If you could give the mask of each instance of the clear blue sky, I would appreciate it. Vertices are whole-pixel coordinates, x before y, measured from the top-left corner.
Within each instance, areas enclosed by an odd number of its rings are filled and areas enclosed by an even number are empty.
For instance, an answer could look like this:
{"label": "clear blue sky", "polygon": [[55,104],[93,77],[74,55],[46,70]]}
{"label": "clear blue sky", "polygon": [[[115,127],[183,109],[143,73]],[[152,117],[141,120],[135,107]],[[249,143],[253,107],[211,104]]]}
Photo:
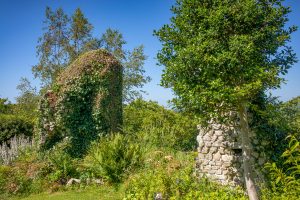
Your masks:
{"label": "clear blue sky", "polygon": [[[4,98],[8,97],[12,102],[18,94],[16,87],[21,77],[27,77],[35,85],[39,85],[38,80],[34,80],[31,71],[31,66],[37,64],[36,52],[37,38],[42,35],[42,31],[45,9],[47,5],[54,9],[62,7],[67,14],[72,14],[77,7],[81,8],[85,15],[95,27],[93,34],[98,37],[108,28],[112,28],[120,30],[128,43],[125,47],[130,49],[143,43],[145,47],[145,52],[148,58],[145,64],[146,73],[152,78],[151,83],[147,84],[144,88],[149,94],[144,98],[157,101],[163,105],[167,105],[167,100],[172,99],[172,92],[159,86],[162,68],[156,65],[156,53],[161,47],[159,41],[153,35],[153,30],[157,29],[166,23],[168,23],[171,16],[170,7],[174,4],[175,0],[0,0],[0,97]],[[297,63],[289,72],[286,77],[288,81],[280,90],[273,92],[274,95],[281,96],[281,100],[287,100],[293,97],[300,95],[300,69]],[[293,11],[289,16],[290,20],[288,24],[293,24],[300,27],[300,0],[288,0],[284,3],[291,6]],[[292,35],[292,46],[300,59],[300,30]]]}

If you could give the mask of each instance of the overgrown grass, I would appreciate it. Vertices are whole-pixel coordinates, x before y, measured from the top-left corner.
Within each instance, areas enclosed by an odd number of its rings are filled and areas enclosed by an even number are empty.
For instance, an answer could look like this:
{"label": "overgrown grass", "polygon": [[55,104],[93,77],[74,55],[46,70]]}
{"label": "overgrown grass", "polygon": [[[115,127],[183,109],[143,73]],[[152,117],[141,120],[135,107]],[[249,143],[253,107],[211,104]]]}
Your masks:
{"label": "overgrown grass", "polygon": [[[84,189],[75,189],[67,191],[58,192],[52,193],[43,193],[21,198],[8,198],[8,200],[121,200],[123,197],[123,188],[115,188],[111,186],[101,186],[96,188],[92,187]],[[1,195],[0,198],[1,200]]]}

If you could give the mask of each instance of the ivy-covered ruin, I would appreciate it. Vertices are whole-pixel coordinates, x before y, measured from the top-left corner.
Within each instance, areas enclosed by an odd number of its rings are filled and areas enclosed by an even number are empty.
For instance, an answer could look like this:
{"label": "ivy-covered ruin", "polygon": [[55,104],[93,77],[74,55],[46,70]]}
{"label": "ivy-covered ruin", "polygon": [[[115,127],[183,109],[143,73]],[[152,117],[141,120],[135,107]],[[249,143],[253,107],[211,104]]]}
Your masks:
{"label": "ivy-covered ruin", "polygon": [[40,114],[39,125],[42,147],[49,148],[62,139],[68,138],[68,153],[74,157],[80,157],[86,152],[91,142],[98,138],[100,135],[104,135],[113,132],[119,131],[122,124],[122,66],[115,57],[103,49],[99,49],[85,53],[78,58],[59,75],[56,81],[52,86],[45,94],[40,104]]}

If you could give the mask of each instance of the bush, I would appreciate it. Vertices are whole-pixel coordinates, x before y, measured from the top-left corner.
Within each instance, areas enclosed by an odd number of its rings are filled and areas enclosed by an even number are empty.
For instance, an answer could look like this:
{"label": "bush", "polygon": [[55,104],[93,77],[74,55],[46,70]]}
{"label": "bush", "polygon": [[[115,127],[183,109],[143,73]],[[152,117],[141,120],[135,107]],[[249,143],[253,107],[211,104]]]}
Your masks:
{"label": "bush", "polygon": [[283,169],[277,167],[276,163],[267,163],[266,168],[268,169],[271,182],[271,190],[274,197],[275,198],[281,197],[282,199],[286,198],[287,199],[296,197],[300,197],[300,145],[298,140],[293,136],[289,136],[289,146],[287,150],[281,155],[285,162],[282,164],[286,167]]}
{"label": "bush", "polygon": [[0,166],[0,176],[2,180],[0,184],[1,184],[0,188],[8,194],[21,194],[30,193],[32,181],[33,180],[28,177],[27,177],[23,170],[6,166]]}
{"label": "bush", "polygon": [[0,192],[1,190],[0,199],[5,197],[2,195],[28,195],[28,194],[40,192],[47,188],[47,184],[45,178],[41,172],[45,165],[45,163],[39,160],[36,152],[34,148],[30,149],[28,148],[20,153],[20,156],[14,161],[13,165],[8,166],[0,165]]}
{"label": "bush", "polygon": [[297,139],[300,139],[300,97],[297,97],[289,101],[285,102],[279,102],[277,98],[271,96],[267,96],[263,94],[257,98],[251,108],[251,127],[256,134],[258,140],[263,141],[267,141],[268,145],[264,145],[265,152],[272,162],[276,162],[277,166],[283,168],[284,159],[281,156],[282,154],[288,146],[288,142],[285,142],[285,138],[291,133],[293,133]]}
{"label": "bush", "polygon": [[162,148],[169,148],[177,150],[182,150],[186,151],[195,149],[196,145],[196,137],[198,133],[197,128],[197,121],[191,117],[174,111],[165,109],[164,107],[159,105],[155,102],[149,101],[149,102],[139,99],[124,107],[124,124],[123,129],[125,133],[132,134],[136,136],[147,145],[151,145],[155,147]]}
{"label": "bush", "polygon": [[118,133],[119,134],[115,134],[107,136],[103,136],[99,141],[94,143],[89,150],[87,155],[84,160],[84,165],[89,172],[90,172],[91,176],[103,178],[113,183],[119,183],[127,173],[131,171],[137,167],[142,164],[142,149],[130,136],[126,136]]}
{"label": "bush", "polygon": [[0,195],[0,199],[1,199],[7,196],[17,195],[28,195],[34,193],[38,193],[42,192],[46,190],[51,191],[56,191],[61,188],[67,183],[68,179],[79,176],[77,169],[78,161],[65,152],[66,147],[69,141],[65,140],[58,144],[53,148],[46,152],[39,152],[35,147],[27,148],[20,152],[19,156],[13,161],[12,165],[8,166],[0,165],[0,190],[6,196]]}
{"label": "bush", "polygon": [[187,154],[177,153],[177,155],[173,155],[160,151],[152,152],[152,154],[147,160],[145,169],[130,178],[126,185],[126,200],[132,199],[137,200],[153,199],[158,196],[162,196],[163,199],[187,199],[191,200],[198,199],[214,199],[219,200],[226,199],[230,199],[234,200],[239,199],[246,199],[242,191],[233,189],[210,182],[206,179],[199,179],[194,175],[193,160],[194,154]]}
{"label": "bush", "polygon": [[31,136],[33,135],[33,131],[34,125],[33,123],[26,120],[24,118],[13,115],[10,115],[0,114],[0,143],[1,143],[7,140],[16,135],[20,135],[22,134],[27,136]]}
{"label": "bush", "polygon": [[79,176],[78,170],[77,172],[78,161],[70,156],[66,151],[69,145],[69,143],[68,139],[65,139],[47,152],[44,159],[46,161],[47,165],[47,166],[44,170],[45,175],[47,176],[51,183],[52,182],[57,182],[60,184],[66,184],[68,179]]}

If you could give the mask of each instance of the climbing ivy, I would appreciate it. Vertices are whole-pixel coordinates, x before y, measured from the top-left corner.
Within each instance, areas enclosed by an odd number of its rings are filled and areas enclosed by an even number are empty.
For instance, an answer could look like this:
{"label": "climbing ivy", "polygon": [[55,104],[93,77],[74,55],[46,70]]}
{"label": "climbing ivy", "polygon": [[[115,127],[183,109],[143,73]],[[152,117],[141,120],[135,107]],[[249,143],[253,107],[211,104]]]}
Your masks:
{"label": "climbing ivy", "polygon": [[48,148],[52,146],[63,138],[70,137],[69,143],[68,153],[74,157],[81,157],[87,150],[91,142],[100,136],[112,132],[118,131],[122,123],[122,67],[116,59],[109,53],[104,50],[99,49],[85,53],[72,63],[65,71],[61,73],[51,90],[48,90],[40,104],[40,121],[39,125],[42,138],[44,138],[43,143],[44,148]]}

